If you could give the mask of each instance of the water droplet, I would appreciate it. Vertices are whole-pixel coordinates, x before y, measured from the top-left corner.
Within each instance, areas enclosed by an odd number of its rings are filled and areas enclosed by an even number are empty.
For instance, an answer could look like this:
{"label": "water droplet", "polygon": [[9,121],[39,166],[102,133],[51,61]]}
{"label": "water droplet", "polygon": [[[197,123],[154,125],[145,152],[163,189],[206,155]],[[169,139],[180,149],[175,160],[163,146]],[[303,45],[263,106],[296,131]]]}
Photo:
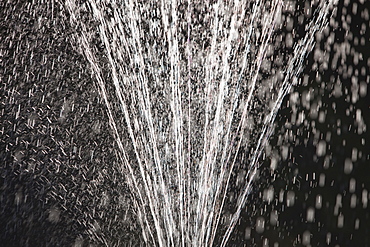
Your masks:
{"label": "water droplet", "polygon": [[338,228],[343,228],[344,222],[344,215],[343,214],[339,214],[338,219],[338,225],[337,223]]}
{"label": "water droplet", "polygon": [[249,227],[248,226],[245,230],[245,239],[248,240],[251,238],[251,228]]}
{"label": "water droplet", "polygon": [[319,186],[321,187],[325,186],[325,174],[323,173],[321,173],[319,177]]}
{"label": "water droplet", "polygon": [[350,193],[354,193],[356,189],[356,180],[353,178],[351,178],[349,184],[349,191]]}
{"label": "water droplet", "polygon": [[283,202],[284,200],[284,193],[285,195],[284,190],[281,190],[279,194],[279,202]]}
{"label": "water droplet", "polygon": [[362,194],[362,200],[363,208],[367,208],[368,200],[368,191],[365,189],[363,189]]}
{"label": "water droplet", "polygon": [[55,223],[59,222],[60,218],[60,210],[54,207],[50,209],[49,212],[48,221]]}
{"label": "water droplet", "polygon": [[321,209],[322,205],[322,196],[321,195],[317,195],[316,198],[316,202],[315,206],[317,209]]}
{"label": "water droplet", "polygon": [[265,224],[265,219],[261,216],[262,217],[258,217],[256,221],[256,232],[260,234],[264,232]]}
{"label": "water droplet", "polygon": [[263,200],[268,202],[269,203],[273,200],[274,196],[274,189],[271,185],[270,187],[264,190],[263,195]]}
{"label": "water droplet", "polygon": [[307,209],[307,221],[309,222],[313,222],[315,217],[315,209],[311,207]]}
{"label": "water droplet", "polygon": [[353,166],[351,159],[347,158],[345,161],[344,166],[344,173],[346,174],[350,174],[352,172]]}
{"label": "water droplet", "polygon": [[357,203],[357,198],[356,194],[353,194],[351,197],[350,203],[350,207],[353,208],[355,208]]}
{"label": "water droplet", "polygon": [[331,241],[331,234],[329,231],[326,236],[326,244],[329,245],[330,245]]}
{"label": "water droplet", "polygon": [[83,247],[84,240],[80,237],[77,237],[73,245],[73,247]]}
{"label": "water droplet", "polygon": [[355,229],[358,230],[360,226],[360,219],[356,219],[355,222]]}
{"label": "water droplet", "polygon": [[324,156],[326,153],[326,144],[325,140],[321,140],[318,144],[316,151],[316,154],[320,157]]}
{"label": "water droplet", "polygon": [[310,244],[311,236],[310,230],[309,232],[308,230],[306,231],[302,234],[302,244],[306,246]]}
{"label": "water droplet", "polygon": [[14,202],[17,206],[22,202],[22,199],[23,195],[21,191],[17,191],[19,192],[16,192]]}
{"label": "water droplet", "polygon": [[278,163],[276,158],[274,157],[271,158],[271,163],[270,167],[273,172],[277,167],[277,163]]}
{"label": "water droplet", "polygon": [[293,191],[289,191],[287,192],[286,201],[287,207],[291,207],[294,206],[295,200],[295,193]]}
{"label": "water droplet", "polygon": [[278,221],[278,214],[277,210],[273,210],[270,215],[270,224],[273,225],[277,225]]}

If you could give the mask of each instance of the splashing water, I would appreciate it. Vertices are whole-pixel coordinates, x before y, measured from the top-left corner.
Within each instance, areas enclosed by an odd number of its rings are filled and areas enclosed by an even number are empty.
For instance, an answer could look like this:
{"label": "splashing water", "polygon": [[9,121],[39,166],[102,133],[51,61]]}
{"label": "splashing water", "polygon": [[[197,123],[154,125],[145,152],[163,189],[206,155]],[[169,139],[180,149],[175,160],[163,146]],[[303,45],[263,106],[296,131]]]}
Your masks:
{"label": "splashing water", "polygon": [[[65,5],[76,28],[75,45],[88,60],[101,97],[106,105],[109,122],[118,146],[117,155],[133,196],[144,239],[148,245],[169,246],[212,246],[220,232],[220,246],[225,246],[237,222],[248,195],[258,166],[257,161],[272,130],[274,118],[283,98],[297,80],[304,60],[314,43],[314,34],[326,27],[328,11],[333,1],[321,1],[302,38],[294,42],[292,54],[285,57],[280,68],[268,72],[265,66],[273,59],[281,59],[282,55],[274,57],[274,34],[285,3],[281,0],[265,1],[199,2],[187,1],[100,1],[90,0],[82,4],[72,0],[66,0]],[[235,210],[228,220],[221,218],[233,171],[240,168],[240,163],[248,164],[242,180],[242,193],[238,194]]]}

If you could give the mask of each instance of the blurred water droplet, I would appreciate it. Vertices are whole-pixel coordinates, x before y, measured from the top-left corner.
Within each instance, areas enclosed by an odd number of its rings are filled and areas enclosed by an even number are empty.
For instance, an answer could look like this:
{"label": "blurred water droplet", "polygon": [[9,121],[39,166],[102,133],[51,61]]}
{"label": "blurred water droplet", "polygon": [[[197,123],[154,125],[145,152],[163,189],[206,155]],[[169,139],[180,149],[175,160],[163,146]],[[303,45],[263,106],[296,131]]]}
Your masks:
{"label": "blurred water droplet", "polygon": [[310,231],[306,230],[308,231],[305,231],[302,235],[302,244],[306,246],[308,246],[310,244],[311,240],[311,235]]}
{"label": "blurred water droplet", "polygon": [[360,227],[360,219],[356,219],[355,222],[355,227],[354,227],[357,231]]}
{"label": "blurred water droplet", "polygon": [[270,215],[270,224],[274,226],[277,225],[278,221],[278,212],[277,210],[273,210]]}
{"label": "blurred water droplet", "polygon": [[368,202],[368,191],[365,189],[363,189],[362,194],[362,200],[363,208],[367,208]]}
{"label": "blurred water droplet", "polygon": [[357,198],[356,194],[353,194],[351,197],[350,203],[350,207],[353,208],[355,208],[357,203]]}
{"label": "blurred water droplet", "polygon": [[51,222],[55,223],[59,222],[60,218],[60,210],[58,208],[54,207],[50,209],[49,212],[48,220]]}
{"label": "blurred water droplet", "polygon": [[322,205],[322,196],[321,195],[317,195],[316,198],[316,202],[315,206],[317,209],[321,209]]}
{"label": "blurred water droplet", "polygon": [[263,200],[269,202],[267,203],[271,203],[272,199],[273,201],[274,195],[274,189],[271,185],[270,187],[264,190],[263,196]]}
{"label": "blurred water droplet", "polygon": [[287,207],[291,207],[294,206],[295,200],[295,193],[292,191],[288,191],[286,197],[286,201]]}
{"label": "blurred water droplet", "polygon": [[349,191],[350,193],[354,193],[356,189],[356,180],[353,178],[351,178],[349,184]]}
{"label": "blurred water droplet", "polygon": [[347,158],[344,163],[344,172],[345,174],[349,174],[351,173],[353,168],[353,164],[351,160],[352,159]]}
{"label": "blurred water droplet", "polygon": [[324,156],[326,153],[326,144],[325,140],[321,140],[318,144],[316,151],[316,154],[320,157]]}
{"label": "blurred water droplet", "polygon": [[262,217],[258,217],[256,221],[256,232],[260,234],[264,232],[265,226],[265,219],[261,216]]}
{"label": "blurred water droplet", "polygon": [[273,172],[277,167],[277,159],[274,157],[271,158],[271,163],[270,167]]}
{"label": "blurred water droplet", "polygon": [[330,245],[331,241],[331,234],[329,231],[326,236],[326,244],[329,245]]}
{"label": "blurred water droplet", "polygon": [[344,224],[344,215],[343,214],[339,214],[338,219],[338,223],[337,224],[338,228],[343,228]]}
{"label": "blurred water droplet", "polygon": [[21,191],[17,191],[19,192],[16,192],[14,202],[17,206],[22,202],[22,199],[23,195]]}
{"label": "blurred water droplet", "polygon": [[247,240],[249,240],[251,237],[251,228],[249,227],[248,226],[245,230],[245,234],[244,238]]}
{"label": "blurred water droplet", "polygon": [[306,218],[308,222],[313,222],[315,217],[315,209],[311,207],[307,209],[307,216]]}
{"label": "blurred water droplet", "polygon": [[319,185],[320,187],[324,187],[325,185],[325,174],[323,173],[321,173],[319,177]]}
{"label": "blurred water droplet", "polygon": [[284,193],[285,195],[284,190],[281,190],[279,194],[279,202],[281,202],[281,204],[284,200]]}
{"label": "blurred water droplet", "polygon": [[83,238],[79,237],[77,239],[76,237],[75,243],[74,241],[73,247],[83,247],[84,245],[83,246],[84,243]]}

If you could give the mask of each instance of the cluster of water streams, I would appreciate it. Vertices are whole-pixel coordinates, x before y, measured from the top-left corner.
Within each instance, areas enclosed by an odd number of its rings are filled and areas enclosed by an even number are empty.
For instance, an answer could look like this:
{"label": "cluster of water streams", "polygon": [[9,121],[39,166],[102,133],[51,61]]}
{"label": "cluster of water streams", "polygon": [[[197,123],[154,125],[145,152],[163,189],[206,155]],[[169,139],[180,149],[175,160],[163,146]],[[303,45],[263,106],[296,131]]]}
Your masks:
{"label": "cluster of water streams", "polygon": [[[80,50],[88,60],[108,112],[109,121],[119,148],[118,155],[137,206],[137,210],[145,241],[163,246],[212,246],[220,223],[231,175],[242,147],[248,151],[248,156],[242,159],[248,164],[247,171],[241,179],[243,190],[238,196],[236,210],[224,226],[225,230],[220,246],[225,245],[237,221],[247,198],[261,151],[271,131],[274,118],[283,98],[287,93],[301,71],[303,61],[312,47],[315,33],[322,31],[326,24],[331,3],[324,1],[318,6],[315,15],[307,26],[305,36],[294,42],[292,52],[274,73],[266,72],[263,76],[260,71],[272,69],[273,60],[281,58],[274,55],[275,45],[272,37],[282,13],[283,1],[190,2],[164,1],[160,2],[110,1],[89,1],[80,5],[74,1],[66,1],[71,20],[79,31],[76,37]],[[95,37],[101,44],[112,78],[106,79],[92,44]],[[115,89],[109,92],[107,83],[113,84]],[[114,107],[121,109],[116,115]],[[117,127],[124,126],[124,132]]]}

